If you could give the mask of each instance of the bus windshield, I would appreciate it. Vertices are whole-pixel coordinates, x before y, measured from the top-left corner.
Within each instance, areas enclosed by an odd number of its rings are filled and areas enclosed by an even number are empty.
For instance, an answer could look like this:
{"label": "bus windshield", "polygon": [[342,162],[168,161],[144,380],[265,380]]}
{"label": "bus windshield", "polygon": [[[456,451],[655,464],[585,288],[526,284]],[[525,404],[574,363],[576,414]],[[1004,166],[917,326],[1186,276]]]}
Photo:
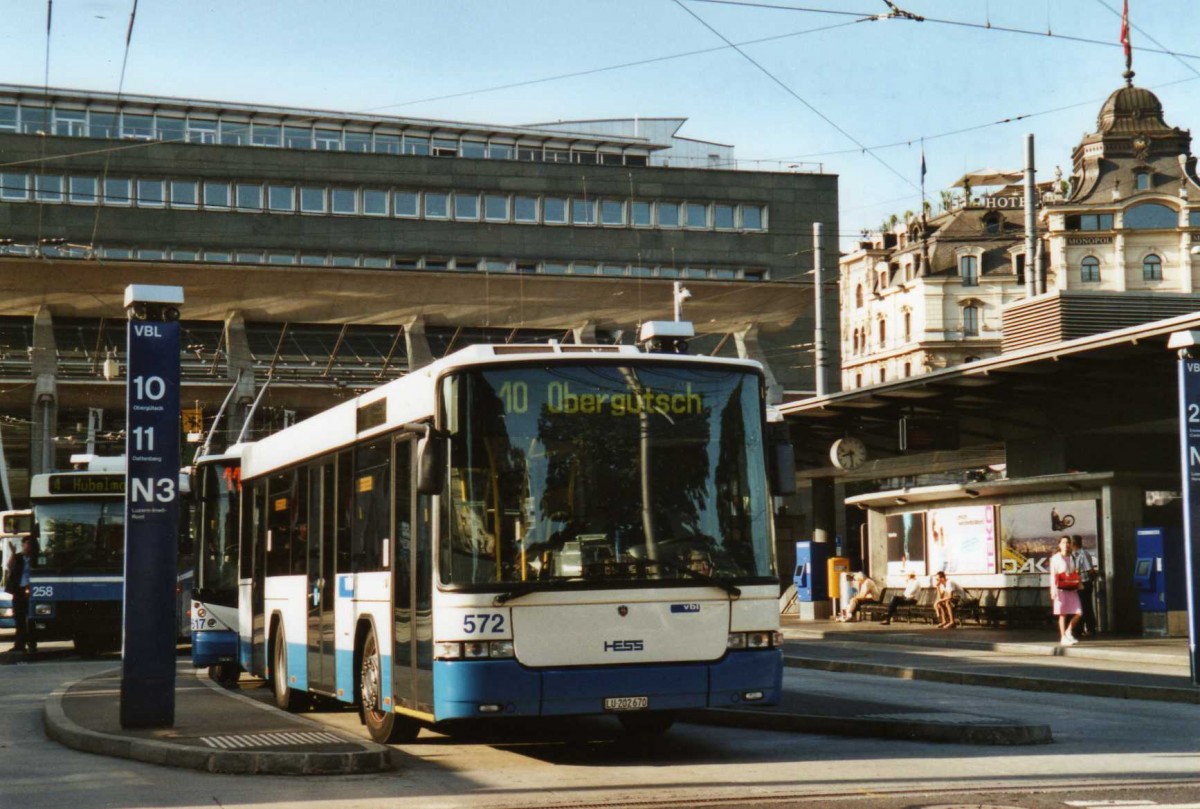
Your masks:
{"label": "bus windshield", "polygon": [[197,503],[194,512],[198,560],[195,585],[202,600],[231,606],[236,604],[238,579],[238,506],[241,487],[239,458],[202,464],[198,467],[195,485]]}
{"label": "bus windshield", "polygon": [[40,572],[78,570],[121,572],[123,568],[124,522],[124,503],[122,499],[73,501],[63,500],[35,504],[34,515],[39,531],[40,548],[37,565]]}
{"label": "bus windshield", "polygon": [[444,391],[450,446],[449,487],[443,502],[439,574],[443,585],[523,584],[532,588],[570,586],[569,582],[696,582],[697,578],[748,581],[776,579],[769,527],[770,513],[762,445],[762,407],[759,377],[744,370],[661,363],[654,365],[529,366],[465,372],[448,378]]}

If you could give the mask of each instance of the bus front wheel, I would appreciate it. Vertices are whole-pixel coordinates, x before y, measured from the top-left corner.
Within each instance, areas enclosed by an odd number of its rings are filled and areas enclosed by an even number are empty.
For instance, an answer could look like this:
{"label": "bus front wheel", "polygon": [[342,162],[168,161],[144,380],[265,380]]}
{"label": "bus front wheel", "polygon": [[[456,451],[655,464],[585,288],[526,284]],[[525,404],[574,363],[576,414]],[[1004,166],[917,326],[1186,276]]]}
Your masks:
{"label": "bus front wheel", "polygon": [[363,647],[360,677],[361,711],[363,721],[372,740],[382,744],[406,743],[416,740],[421,725],[414,719],[398,714],[382,705],[383,666],[374,629],[368,631]]}
{"label": "bus front wheel", "polygon": [[271,673],[275,702],[279,708],[287,711],[296,712],[304,710],[308,705],[306,693],[290,688],[287,659],[287,647],[285,631],[281,623],[277,630],[273,651],[273,665]]}

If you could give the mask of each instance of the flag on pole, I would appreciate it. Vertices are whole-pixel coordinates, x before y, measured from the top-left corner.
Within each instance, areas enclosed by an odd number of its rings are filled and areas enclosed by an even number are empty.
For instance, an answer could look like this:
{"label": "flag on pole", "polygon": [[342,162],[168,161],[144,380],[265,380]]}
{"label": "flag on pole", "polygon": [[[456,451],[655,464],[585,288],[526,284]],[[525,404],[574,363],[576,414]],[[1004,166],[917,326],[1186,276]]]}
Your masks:
{"label": "flag on pole", "polygon": [[1120,32],[1120,42],[1124,48],[1127,70],[1131,68],[1131,60],[1132,56],[1130,36],[1129,17],[1128,0],[1124,0]]}
{"label": "flag on pole", "polygon": [[920,179],[923,185],[927,173],[927,169],[925,155],[924,151],[922,146],[921,156]]}

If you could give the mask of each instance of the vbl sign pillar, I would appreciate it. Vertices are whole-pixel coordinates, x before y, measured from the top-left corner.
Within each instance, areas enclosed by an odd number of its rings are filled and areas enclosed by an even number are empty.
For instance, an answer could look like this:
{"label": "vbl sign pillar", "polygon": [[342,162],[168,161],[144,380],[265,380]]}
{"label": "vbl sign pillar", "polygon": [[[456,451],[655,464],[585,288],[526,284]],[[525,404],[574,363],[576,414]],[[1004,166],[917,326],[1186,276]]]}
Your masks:
{"label": "vbl sign pillar", "polygon": [[1197,639],[1200,634],[1200,616],[1197,590],[1200,585],[1200,556],[1195,545],[1200,538],[1200,358],[1192,359],[1187,349],[1182,349],[1179,358],[1180,438],[1182,457],[1182,485],[1184,506],[1186,585],[1189,628],[1189,655],[1193,685],[1200,685],[1200,660],[1197,656]]}
{"label": "vbl sign pillar", "polygon": [[181,288],[133,285],[126,290],[127,326],[127,401],[124,603],[124,625],[119,723],[125,728],[169,727],[174,724],[177,621],[176,610],[177,556],[180,504],[180,329],[178,304],[183,302]]}

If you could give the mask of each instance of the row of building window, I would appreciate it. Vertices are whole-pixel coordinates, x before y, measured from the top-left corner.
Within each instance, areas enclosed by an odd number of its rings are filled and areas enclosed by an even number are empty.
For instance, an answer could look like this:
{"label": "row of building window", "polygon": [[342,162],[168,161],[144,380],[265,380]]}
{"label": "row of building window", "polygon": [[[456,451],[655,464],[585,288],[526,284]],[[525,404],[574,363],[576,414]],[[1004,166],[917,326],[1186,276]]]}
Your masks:
{"label": "row of building window", "polygon": [[185,248],[114,247],[104,246],[94,250],[81,245],[63,244],[44,244],[39,247],[19,244],[0,244],[0,255],[30,257],[84,259],[97,257],[103,260],[166,261],[382,269],[621,277],[758,281],[769,280],[769,272],[763,268],[646,265],[617,262],[542,261],[464,257],[435,257],[240,249],[232,250],[205,250]]}
{"label": "row of building window", "polygon": [[[964,336],[979,336],[979,306],[973,302],[962,307],[962,328]],[[870,347],[870,330],[866,326],[853,329],[850,343],[851,355],[855,356],[869,352]],[[882,315],[877,319],[876,334],[878,347],[881,349],[887,346],[887,317]],[[903,333],[901,342],[906,343],[911,340],[912,324],[912,317],[911,312],[905,311],[903,315]]]}
{"label": "row of building window", "polygon": [[[1179,212],[1165,205],[1157,203],[1145,203],[1127,208],[1122,215],[1122,228],[1128,230],[1151,229],[1177,229],[1180,225]],[[1065,216],[1064,226],[1066,231],[1109,231],[1115,229],[1114,213],[1102,213],[1100,214],[1074,214]],[[1187,214],[1188,227],[1200,229],[1200,210],[1189,210]]]}
{"label": "row of building window", "polygon": [[153,178],[107,177],[47,174],[0,172],[0,201],[155,208],[198,209],[260,213],[386,217],[500,223],[765,232],[767,211],[763,205],[688,201],[673,201],[511,194],[468,191],[421,191],[404,189]]}
{"label": "row of building window", "polygon": [[570,141],[531,141],[516,136],[504,137],[489,133],[463,134],[429,130],[422,131],[366,122],[354,126],[278,116],[273,120],[265,120],[269,115],[241,115],[211,111],[200,113],[134,112],[80,107],[46,106],[0,101],[0,132],[111,139],[137,140],[385,154],[582,164],[647,166],[647,149],[625,152],[620,148],[575,142],[579,135],[573,132]]}
{"label": "row of building window", "polygon": [[[1149,254],[1143,258],[1142,265],[1143,281],[1163,281],[1162,259],[1156,254]],[[1080,281],[1086,283],[1100,283],[1100,260],[1093,256],[1087,256],[1080,263]]]}

